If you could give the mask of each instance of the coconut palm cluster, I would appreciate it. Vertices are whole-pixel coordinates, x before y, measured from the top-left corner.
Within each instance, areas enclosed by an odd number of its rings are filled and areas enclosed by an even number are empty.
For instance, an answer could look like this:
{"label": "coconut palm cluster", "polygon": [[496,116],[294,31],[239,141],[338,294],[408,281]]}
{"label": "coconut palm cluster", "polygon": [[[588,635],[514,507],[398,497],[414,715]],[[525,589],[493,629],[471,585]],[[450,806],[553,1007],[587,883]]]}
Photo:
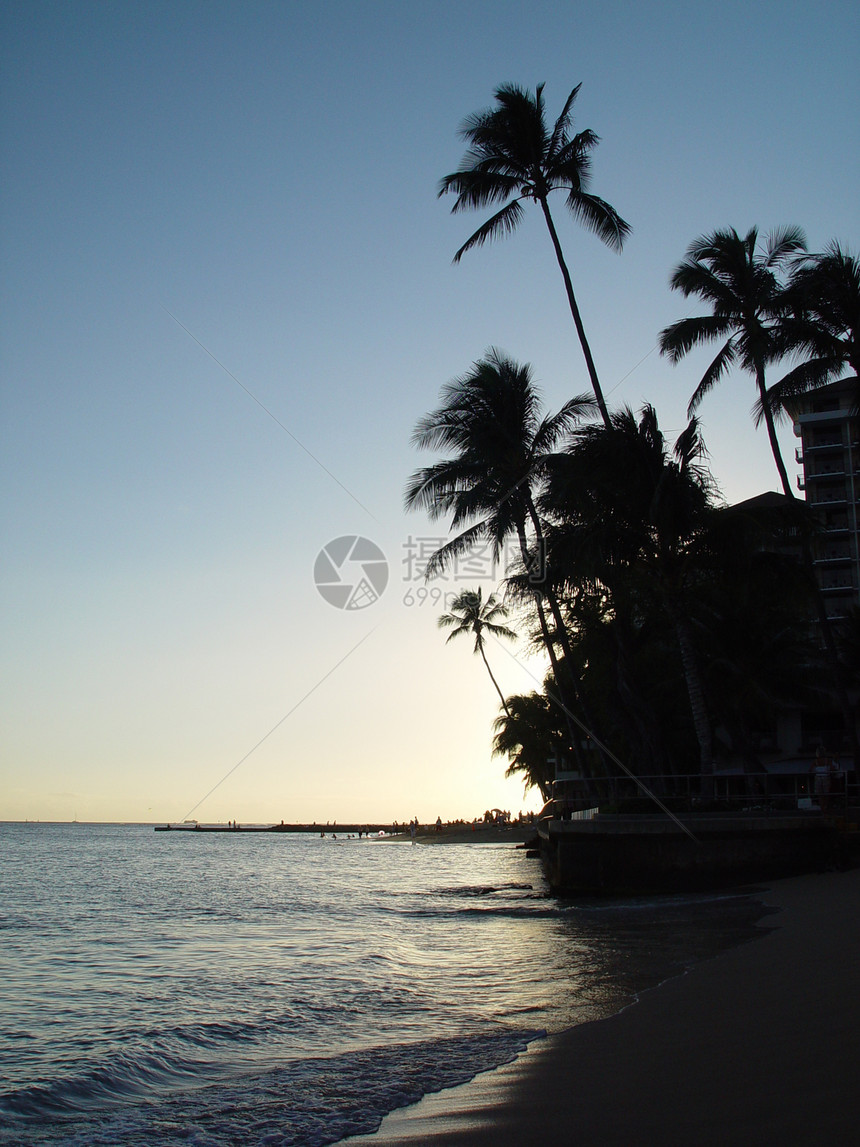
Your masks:
{"label": "coconut palm cluster", "polygon": [[[457,171],[441,179],[439,195],[455,194],[454,211],[494,209],[453,258],[514,232],[530,203],[542,211],[593,392],[574,396],[556,413],[546,413],[530,367],[492,347],[443,388],[438,406],[417,423],[413,444],[438,456],[408,479],[405,505],[448,523],[452,538],[431,557],[426,576],[437,577],[474,545],[489,543],[496,558],[515,552],[499,591],[484,597],[480,588],[461,591],[438,622],[452,634],[470,634],[500,697],[493,750],[509,760],[508,772],[549,795],[556,764],[596,779],[620,770],[635,777],[699,776],[701,795],[710,796],[715,763],[725,756],[755,775],[762,735],[786,708],[837,702],[847,728],[856,728],[857,617],[835,631],[825,616],[811,565],[816,522],[791,487],[776,435],[776,423],[802,396],[842,377],[852,379],[859,407],[860,266],[856,257],[835,241],[823,253],[810,253],[799,227],[783,227],[768,235],[722,229],[694,240],[670,277],[671,287],[702,304],[702,313],[673,323],[658,335],[661,353],[677,364],[695,347],[714,343],[716,355],[692,390],[686,430],[672,443],[663,438],[655,408],[609,410],[550,203],[561,196],[568,215],[618,252],[631,228],[613,207],[591,191],[592,157],[599,140],[592,130],[574,131],[575,86],[552,126],[547,121],[542,84],[532,91],[508,83],[495,90],[493,106],[466,118],[460,132],[468,147]],[[784,494],[728,507],[709,471],[697,411],[712,388],[733,368],[748,372],[756,388],[755,418],[764,426]],[[546,653],[547,675],[530,694],[505,697],[490,667],[487,648],[515,638],[514,626],[524,641]]]}

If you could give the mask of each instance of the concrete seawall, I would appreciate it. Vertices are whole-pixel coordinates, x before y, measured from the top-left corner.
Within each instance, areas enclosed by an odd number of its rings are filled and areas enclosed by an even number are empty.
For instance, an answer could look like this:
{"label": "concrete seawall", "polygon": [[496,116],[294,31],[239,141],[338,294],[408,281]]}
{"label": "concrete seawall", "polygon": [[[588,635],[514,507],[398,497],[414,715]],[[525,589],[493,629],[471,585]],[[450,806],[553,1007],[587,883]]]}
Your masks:
{"label": "concrete seawall", "polygon": [[624,892],[650,890],[692,890],[824,870],[838,861],[840,838],[833,823],[820,815],[802,813],[767,816],[720,814],[689,815],[678,818],[696,839],[692,838],[666,816],[601,814],[584,821],[544,820],[539,827],[541,856],[549,883],[555,892]]}

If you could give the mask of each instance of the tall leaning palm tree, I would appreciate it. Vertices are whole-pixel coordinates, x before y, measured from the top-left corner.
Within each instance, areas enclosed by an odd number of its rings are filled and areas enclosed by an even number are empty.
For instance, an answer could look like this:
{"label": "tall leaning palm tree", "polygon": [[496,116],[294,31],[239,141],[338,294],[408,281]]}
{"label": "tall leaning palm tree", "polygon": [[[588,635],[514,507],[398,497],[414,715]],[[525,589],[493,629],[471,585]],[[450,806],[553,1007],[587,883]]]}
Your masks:
{"label": "tall leaning palm tree", "polygon": [[515,639],[515,632],[502,623],[508,612],[504,604],[492,592],[484,602],[480,586],[473,590],[464,590],[455,597],[448,612],[439,616],[437,623],[440,628],[452,628],[445,644],[463,634],[475,635],[474,652],[480,654],[505,711],[510,716],[506,700],[490,667],[485,650],[485,633],[496,638]]}
{"label": "tall leaning palm tree", "polygon": [[452,212],[498,204],[505,205],[474,232],[453,256],[456,263],[467,250],[514,231],[522,218],[524,200],[539,203],[550,235],[598,407],[605,424],[610,425],[609,415],[548,201],[553,190],[566,191],[566,207],[575,218],[613,249],[620,250],[630,229],[614,208],[588,190],[591,172],[591,153],[600,139],[591,129],[572,134],[571,111],[581,84],[573,89],[551,131],[546,124],[542,83],[532,92],[511,83],[495,89],[496,106],[473,114],[462,123],[460,134],[470,145],[457,171],[442,178],[438,195],[457,193]]}
{"label": "tall leaning palm tree", "polygon": [[767,405],[766,366],[780,355],[779,319],[784,306],[779,270],[806,247],[803,232],[797,227],[784,227],[766,238],[763,251],[759,249],[758,228],[752,227],[743,238],[734,229],[720,230],[695,240],[670,278],[671,286],[686,297],[696,296],[711,306],[711,314],[682,319],[660,332],[659,347],[676,364],[694,347],[720,340],[722,345],[694,391],[687,410],[691,418],[707,394],[735,362],[754,376],[771,449],[785,496],[794,497],[779,446],[772,409]]}

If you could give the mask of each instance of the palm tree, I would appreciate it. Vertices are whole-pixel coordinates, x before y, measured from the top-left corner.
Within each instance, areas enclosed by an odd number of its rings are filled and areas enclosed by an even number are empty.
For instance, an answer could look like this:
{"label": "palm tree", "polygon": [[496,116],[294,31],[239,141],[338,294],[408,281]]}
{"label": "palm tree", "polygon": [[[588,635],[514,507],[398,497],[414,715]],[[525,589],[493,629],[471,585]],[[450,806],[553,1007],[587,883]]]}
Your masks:
{"label": "palm tree", "polygon": [[485,632],[496,638],[514,639],[516,635],[511,629],[499,622],[507,616],[507,608],[492,592],[484,603],[482,596],[482,590],[479,586],[476,590],[464,590],[453,599],[449,612],[439,616],[437,623],[440,628],[453,628],[447,639],[446,644],[461,634],[470,633],[475,635],[474,652],[480,654],[505,711],[510,716],[504,696],[493,674],[486,656],[484,636]]}
{"label": "palm tree", "polygon": [[494,726],[493,756],[505,756],[511,761],[504,775],[509,778],[520,775],[526,788],[537,787],[546,802],[552,795],[552,783],[555,777],[555,760],[563,757],[567,754],[565,730],[561,712],[544,693],[533,692],[529,694],[510,696],[505,706],[505,715],[497,717]]}
{"label": "palm tree", "polygon": [[454,456],[421,468],[410,477],[405,494],[406,509],[424,508],[434,520],[451,515],[451,527],[462,531],[433,554],[426,570],[429,577],[439,573],[453,560],[483,538],[491,541],[494,559],[498,560],[507,538],[514,534],[520,541],[522,559],[538,573],[527,539],[527,526],[538,521],[532,490],[542,479],[554,448],[575,424],[593,408],[593,400],[583,394],[569,400],[556,415],[540,417],[540,397],[528,365],[520,365],[493,347],[484,358],[474,363],[471,371],[443,387],[441,406],[420,420],[411,440],[419,449],[452,450]]}
{"label": "palm tree", "polygon": [[638,419],[628,408],[614,413],[610,430],[593,424],[576,429],[566,457],[555,461],[550,485],[542,505],[558,524],[549,537],[549,566],[553,567],[555,550],[565,553],[558,565],[567,566],[569,578],[603,584],[617,615],[625,622],[657,610],[669,621],[680,657],[693,722],[699,747],[703,794],[708,796],[713,772],[713,739],[696,639],[688,605],[688,587],[695,572],[697,548],[710,515],[715,490],[703,463],[704,448],[695,417],[668,452],[654,409],[646,405]]}
{"label": "palm tree", "polygon": [[572,215],[610,247],[619,251],[630,229],[613,207],[588,191],[591,172],[591,152],[600,139],[591,129],[571,135],[571,108],[582,85],[577,85],[571,92],[551,131],[546,126],[542,83],[533,93],[514,84],[504,84],[494,92],[496,106],[473,114],[462,123],[460,134],[470,145],[457,171],[442,178],[438,195],[454,192],[458,196],[451,211],[482,208],[491,204],[506,204],[471,235],[454,256],[456,263],[467,250],[514,231],[523,216],[522,201],[532,200],[540,205],[550,235],[598,407],[605,424],[609,426],[609,416],[548,201],[550,193],[559,189],[567,192],[566,206]]}
{"label": "palm tree", "polygon": [[767,237],[763,251],[759,251],[758,229],[753,226],[743,238],[732,228],[698,238],[687,249],[685,260],[677,266],[670,279],[671,286],[687,297],[694,295],[711,305],[711,314],[683,319],[660,332],[660,348],[676,365],[693,347],[719,340],[725,340],[695,390],[688,407],[688,415],[692,417],[706,395],[735,361],[754,375],[770,444],[784,492],[789,497],[794,497],[778,443],[773,415],[766,399],[765,366],[781,353],[777,324],[784,305],[778,271],[790,259],[805,249],[805,237],[798,227],[786,227]]}
{"label": "palm tree", "polygon": [[781,407],[802,395],[836,380],[846,366],[852,371],[855,381],[855,406],[860,407],[860,261],[834,241],[823,253],[800,260],[790,279],[785,292],[786,313],[781,323],[780,334],[784,350],[803,355],[803,360],[768,390],[768,399],[772,409]]}
{"label": "palm tree", "polygon": [[[412,440],[418,448],[453,450],[453,456],[417,470],[408,481],[405,497],[406,509],[424,508],[435,519],[450,515],[452,528],[461,531],[432,555],[425,576],[437,574],[481,539],[489,540],[497,561],[507,538],[514,536],[518,540],[521,558],[530,580],[544,644],[559,683],[562,679],[544,607],[544,595],[555,620],[555,636],[566,653],[566,636],[558,604],[550,588],[542,585],[541,526],[534,499],[534,487],[541,482],[555,445],[594,406],[594,400],[583,395],[571,399],[554,415],[541,417],[539,396],[529,366],[522,366],[492,347],[466,374],[444,387],[442,406],[419,421]],[[566,688],[559,686],[563,704],[569,705]],[[538,545],[530,546],[529,525]],[[568,682],[575,693],[575,682]]]}

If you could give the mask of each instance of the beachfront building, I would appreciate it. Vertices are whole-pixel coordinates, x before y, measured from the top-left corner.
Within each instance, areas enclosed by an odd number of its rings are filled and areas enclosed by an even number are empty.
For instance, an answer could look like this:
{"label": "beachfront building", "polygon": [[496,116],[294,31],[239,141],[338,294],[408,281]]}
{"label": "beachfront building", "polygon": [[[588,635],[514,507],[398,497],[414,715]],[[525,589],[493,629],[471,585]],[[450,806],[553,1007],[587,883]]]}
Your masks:
{"label": "beachfront building", "polygon": [[794,433],[802,441],[795,457],[804,469],[797,486],[804,491],[806,502],[815,509],[821,525],[821,532],[816,542],[815,563],[817,578],[824,594],[828,617],[843,619],[851,609],[860,605],[860,539],[858,535],[858,503],[860,499],[860,420],[855,409],[857,398],[857,380],[846,379],[818,389],[798,400],[790,412],[794,420]]}

